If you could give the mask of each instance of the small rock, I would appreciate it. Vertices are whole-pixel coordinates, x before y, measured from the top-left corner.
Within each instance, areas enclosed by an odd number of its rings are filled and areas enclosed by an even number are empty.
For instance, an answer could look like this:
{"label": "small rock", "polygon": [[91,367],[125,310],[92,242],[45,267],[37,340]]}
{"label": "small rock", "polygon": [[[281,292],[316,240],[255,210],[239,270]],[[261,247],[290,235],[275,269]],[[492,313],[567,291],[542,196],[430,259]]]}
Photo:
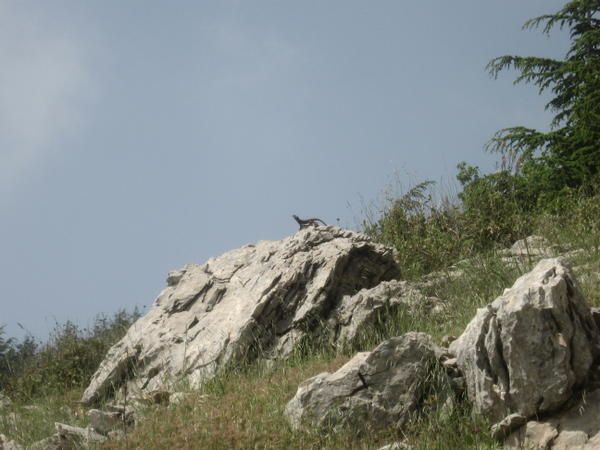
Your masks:
{"label": "small rock", "polygon": [[60,438],[78,445],[82,443],[87,444],[101,443],[105,442],[107,438],[94,431],[92,428],[82,428],[60,423],[55,423],[56,435]]}
{"label": "small rock", "polygon": [[38,405],[26,405],[22,407],[23,410],[31,412],[40,412],[42,411],[42,407]]}
{"label": "small rock", "polygon": [[555,440],[558,435],[556,427],[549,423],[545,423],[534,421],[530,421],[507,438],[504,444],[504,450],[520,450],[527,449],[546,450],[552,448],[551,443]]}
{"label": "small rock", "polygon": [[560,431],[558,436],[552,443],[552,448],[557,450],[578,449],[584,449],[589,439],[588,434],[583,431],[579,430],[564,430]]}
{"label": "small rock", "polygon": [[379,448],[378,450],[408,450],[412,449],[412,447],[406,443],[402,441],[396,441],[396,442],[389,444]]}
{"label": "small rock", "polygon": [[5,435],[1,434],[0,435],[0,450],[24,450],[24,448],[13,440],[9,440]]}
{"label": "small rock", "polygon": [[115,412],[124,415],[126,411],[126,407],[123,405],[116,404],[112,403],[108,403],[103,407],[110,412]]}
{"label": "small rock", "polygon": [[576,390],[588,380],[594,360],[600,356],[600,332],[571,270],[562,258],[541,260],[532,271],[519,278],[510,289],[485,308],[480,308],[461,336],[450,345],[449,351],[457,356],[458,367],[465,377],[469,399],[473,402],[476,411],[485,415],[493,421],[498,421],[514,412],[530,417],[554,411],[564,406]]}
{"label": "small rock", "polygon": [[531,421],[508,436],[504,445],[504,450],[519,450],[531,448],[549,450],[563,450],[572,449],[593,450],[600,449],[600,389],[583,393],[579,399],[569,408],[546,417],[544,422],[540,421]]}
{"label": "small rock", "polygon": [[495,424],[491,427],[492,437],[497,440],[501,441],[509,435],[513,431],[527,423],[527,419],[526,417],[516,413],[509,415],[499,422]]}
{"label": "small rock", "polygon": [[510,255],[518,257],[524,257],[528,256],[535,257],[550,257],[555,256],[554,246],[544,237],[534,235],[515,242],[510,249]]}
{"label": "small rock", "polygon": [[455,358],[447,358],[449,359],[445,359],[442,363],[443,367],[447,369],[453,369],[457,367],[457,359]]}
{"label": "small rock", "polygon": [[446,335],[442,337],[441,341],[441,345],[444,347],[448,348],[452,342],[454,342],[457,338],[456,336],[450,335]]}
{"label": "small rock", "polygon": [[113,429],[124,426],[123,413],[119,412],[107,412],[96,409],[92,409],[88,411],[91,427],[97,432],[103,435],[107,435]]}

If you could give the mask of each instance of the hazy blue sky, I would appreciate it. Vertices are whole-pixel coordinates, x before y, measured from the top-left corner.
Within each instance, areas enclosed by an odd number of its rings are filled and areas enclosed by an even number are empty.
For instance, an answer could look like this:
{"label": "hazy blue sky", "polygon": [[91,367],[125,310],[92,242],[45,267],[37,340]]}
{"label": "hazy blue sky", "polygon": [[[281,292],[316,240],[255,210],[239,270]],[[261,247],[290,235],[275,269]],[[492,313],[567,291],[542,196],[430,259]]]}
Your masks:
{"label": "hazy blue sky", "polygon": [[495,159],[481,149],[496,129],[517,124],[542,127],[549,121],[534,87],[513,87],[511,75],[492,81],[483,69],[490,58],[508,53],[562,56],[568,42],[564,35],[553,39],[519,29],[527,18],[557,10],[564,2],[555,0],[357,1],[352,0],[244,1],[90,1],[0,0],[0,319],[9,335],[22,335],[18,322],[38,336],[45,336],[55,323],[72,319],[85,326],[98,313],[151,304],[163,286],[167,271],[261,239],[279,239],[297,230],[290,214],[320,217],[326,221],[354,227],[361,211],[361,197],[369,203],[396,177],[404,183],[425,179],[452,179],[457,161],[466,160],[492,171]]}

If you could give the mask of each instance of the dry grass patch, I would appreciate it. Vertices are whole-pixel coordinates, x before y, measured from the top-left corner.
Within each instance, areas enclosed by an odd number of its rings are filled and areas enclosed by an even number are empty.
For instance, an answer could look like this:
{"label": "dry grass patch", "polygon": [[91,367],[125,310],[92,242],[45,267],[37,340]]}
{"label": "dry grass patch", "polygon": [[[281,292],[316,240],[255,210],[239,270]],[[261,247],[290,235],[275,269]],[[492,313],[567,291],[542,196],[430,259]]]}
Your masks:
{"label": "dry grass patch", "polygon": [[304,362],[300,365],[284,364],[273,369],[254,368],[242,373],[230,373],[210,382],[197,392],[193,392],[179,404],[168,407],[152,407],[147,410],[139,424],[123,441],[110,443],[105,448],[119,449],[140,448],[165,449],[319,449],[334,448],[357,449],[376,448],[393,439],[389,431],[378,435],[349,432],[327,434],[316,432],[293,433],[283,415],[285,406],[295,393],[299,384],[306,379],[323,371],[334,372],[347,361],[348,357],[329,358],[321,355]]}

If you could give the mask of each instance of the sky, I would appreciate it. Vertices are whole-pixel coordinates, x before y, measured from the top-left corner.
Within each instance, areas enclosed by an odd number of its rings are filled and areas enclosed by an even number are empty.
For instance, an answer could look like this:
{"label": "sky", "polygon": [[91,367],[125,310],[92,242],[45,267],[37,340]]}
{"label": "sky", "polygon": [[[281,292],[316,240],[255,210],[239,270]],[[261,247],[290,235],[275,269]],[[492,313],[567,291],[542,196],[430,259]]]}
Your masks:
{"label": "sky", "polygon": [[397,192],[427,178],[452,191],[457,162],[466,161],[488,172],[495,170],[498,156],[485,153],[483,147],[496,130],[517,124],[546,129],[550,115],[543,110],[547,99],[532,86],[513,86],[514,72],[491,79],[484,69],[489,59],[506,54],[563,57],[569,42],[564,32],[547,36],[520,28],[528,18],[560,9],[562,0],[427,0],[416,2],[393,0],[253,0],[206,0],[202,1],[106,0],[0,0],[0,323],[8,336],[22,337],[26,331],[43,340],[56,324],[70,319],[85,328],[98,315],[138,306],[146,312],[164,285],[167,272],[190,262],[199,263],[250,242],[288,237],[298,228],[291,215],[319,217],[327,222],[357,230],[367,209],[380,207],[385,192]]}

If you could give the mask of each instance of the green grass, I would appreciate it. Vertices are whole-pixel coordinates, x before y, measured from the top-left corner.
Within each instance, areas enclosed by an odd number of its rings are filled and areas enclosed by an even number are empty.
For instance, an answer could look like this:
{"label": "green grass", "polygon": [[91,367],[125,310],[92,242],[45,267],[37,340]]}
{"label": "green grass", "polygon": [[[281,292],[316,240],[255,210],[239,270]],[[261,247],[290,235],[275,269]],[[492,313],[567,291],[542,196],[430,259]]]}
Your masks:
{"label": "green grass", "polygon": [[142,448],[165,449],[377,449],[386,444],[396,441],[403,441],[419,448],[436,449],[476,448],[487,449],[497,448],[487,432],[489,426],[482,419],[471,420],[469,409],[462,404],[453,409],[441,408],[430,397],[431,411],[426,416],[415,421],[404,432],[390,429],[381,431],[348,429],[329,433],[319,430],[295,432],[290,428],[283,414],[287,403],[295,393],[299,383],[311,376],[324,371],[334,371],[346,361],[347,357],[326,357],[322,355],[293,363],[282,363],[273,368],[256,368],[240,373],[231,373],[209,383],[198,391],[192,392],[178,405],[166,407],[156,406],[150,407],[145,411],[139,425],[123,441],[108,443],[105,448],[116,449]]}
{"label": "green grass", "polygon": [[28,445],[45,438],[55,433],[55,421],[76,426],[85,426],[87,419],[85,415],[85,410],[78,402],[81,396],[82,390],[70,390],[65,393],[38,397],[29,402],[14,402],[10,407],[0,410],[0,433],[5,435],[23,445]]}

